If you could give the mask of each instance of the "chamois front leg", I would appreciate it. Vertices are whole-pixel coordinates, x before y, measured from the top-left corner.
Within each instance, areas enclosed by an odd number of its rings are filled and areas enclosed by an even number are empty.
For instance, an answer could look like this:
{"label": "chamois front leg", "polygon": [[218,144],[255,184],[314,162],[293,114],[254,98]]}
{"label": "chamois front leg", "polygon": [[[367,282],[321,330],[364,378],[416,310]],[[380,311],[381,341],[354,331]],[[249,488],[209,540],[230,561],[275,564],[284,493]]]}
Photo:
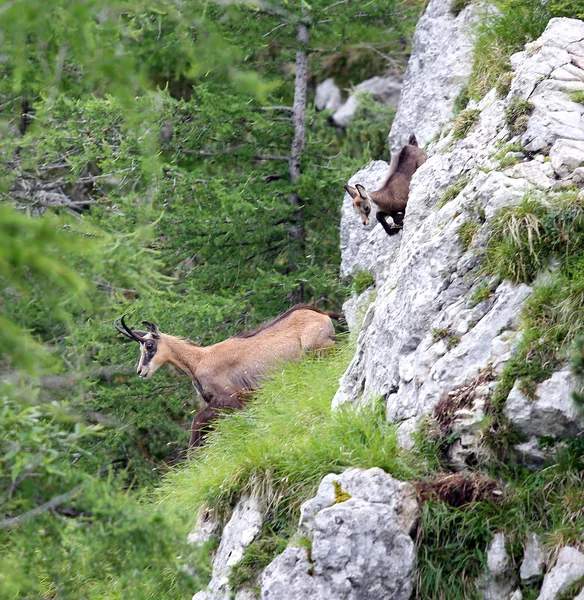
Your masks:
{"label": "chamois front leg", "polygon": [[403,215],[401,218],[401,222],[395,224],[398,226],[392,227],[386,222],[386,217],[391,215],[393,220],[393,214],[398,215],[402,213],[386,213],[378,211],[376,215],[377,219],[384,229],[389,236],[394,235],[398,233],[402,229],[403,225]]}
{"label": "chamois front leg", "polygon": [[189,445],[189,449],[194,446],[198,446],[202,444],[207,434],[212,428],[211,422],[229,410],[238,410],[243,408],[243,402],[238,393],[234,389],[229,389],[222,395],[212,396],[209,401],[206,407],[195,416],[192,422],[191,429],[191,435]]}
{"label": "chamois front leg", "polygon": [[189,449],[195,446],[200,446],[210,429],[210,422],[216,418],[220,413],[212,407],[208,405],[194,417],[191,426],[191,432],[189,444]]}

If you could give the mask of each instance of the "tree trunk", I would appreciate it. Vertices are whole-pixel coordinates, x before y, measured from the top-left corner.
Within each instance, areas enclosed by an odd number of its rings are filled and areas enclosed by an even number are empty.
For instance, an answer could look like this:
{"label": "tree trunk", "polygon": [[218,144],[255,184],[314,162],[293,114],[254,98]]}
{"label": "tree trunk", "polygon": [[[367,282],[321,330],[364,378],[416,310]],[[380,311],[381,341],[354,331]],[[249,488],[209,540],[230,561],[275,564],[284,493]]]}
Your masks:
{"label": "tree trunk", "polygon": [[[298,43],[298,49],[296,55],[295,87],[292,118],[294,127],[294,133],[289,164],[289,171],[292,184],[296,183],[301,173],[301,160],[305,145],[305,122],[307,87],[308,71],[308,54],[307,50],[310,34],[308,25],[304,22],[299,25],[296,39]],[[292,269],[296,269],[305,249],[305,234],[302,216],[302,201],[295,191],[290,197],[290,204],[297,209],[294,218],[290,231],[292,248],[291,257]],[[296,303],[302,302],[304,294],[303,286],[301,285],[292,295],[292,301]]]}

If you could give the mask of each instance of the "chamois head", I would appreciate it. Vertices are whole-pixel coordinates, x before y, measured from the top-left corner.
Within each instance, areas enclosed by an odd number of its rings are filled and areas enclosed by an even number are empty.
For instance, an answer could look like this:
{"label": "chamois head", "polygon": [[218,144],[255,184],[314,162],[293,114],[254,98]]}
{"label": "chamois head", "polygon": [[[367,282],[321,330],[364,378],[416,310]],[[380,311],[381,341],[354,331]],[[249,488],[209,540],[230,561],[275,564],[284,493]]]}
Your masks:
{"label": "chamois head", "polygon": [[371,211],[371,198],[364,186],[360,184],[356,184],[355,188],[346,184],[344,188],[350,195],[353,199],[353,208],[360,216],[363,225],[369,225],[369,215]]}
{"label": "chamois head", "polygon": [[140,344],[141,351],[141,355],[137,370],[137,374],[141,377],[147,378],[152,376],[157,369],[168,361],[164,347],[164,342],[161,337],[161,333],[156,325],[148,321],[141,322],[146,326],[148,331],[136,330],[131,330],[124,321],[126,314],[121,317],[121,326],[117,320],[113,323],[117,331]]}

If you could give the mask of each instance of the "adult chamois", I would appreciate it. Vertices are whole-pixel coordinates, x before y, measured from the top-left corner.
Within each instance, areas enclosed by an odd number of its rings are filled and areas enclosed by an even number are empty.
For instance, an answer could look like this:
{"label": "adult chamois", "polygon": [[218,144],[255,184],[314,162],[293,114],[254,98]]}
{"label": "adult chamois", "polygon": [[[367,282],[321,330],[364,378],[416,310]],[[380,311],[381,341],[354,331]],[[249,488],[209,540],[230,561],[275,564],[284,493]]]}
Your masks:
{"label": "adult chamois", "polygon": [[[344,188],[353,199],[353,207],[360,215],[363,225],[369,225],[369,215],[371,211],[371,202],[379,208],[376,217],[389,236],[398,233],[403,226],[403,221],[409,193],[410,182],[414,172],[427,160],[427,154],[418,146],[416,137],[412,134],[407,145],[402,148],[396,158],[392,161],[387,179],[381,188],[375,191],[368,192],[363,185],[358,184],[354,187],[345,184]],[[388,224],[386,220],[387,215],[391,217],[394,223],[393,227]]]}
{"label": "adult chamois", "polygon": [[255,331],[239,334],[211,346],[201,347],[184,338],[161,333],[156,325],[148,321],[143,321],[147,331],[129,329],[122,315],[121,324],[116,320],[114,324],[117,331],[140,344],[141,354],[136,373],[141,377],[150,378],[157,369],[166,363],[171,363],[190,378],[199,396],[206,402],[206,407],[195,416],[192,422],[189,447],[200,445],[210,421],[217,417],[221,410],[243,408],[246,396],[252,391],[257,389],[262,379],[278,364],[296,359],[308,351],[323,349],[333,344],[335,333],[331,318],[338,319],[341,315],[321,310],[311,305],[295,305]]}

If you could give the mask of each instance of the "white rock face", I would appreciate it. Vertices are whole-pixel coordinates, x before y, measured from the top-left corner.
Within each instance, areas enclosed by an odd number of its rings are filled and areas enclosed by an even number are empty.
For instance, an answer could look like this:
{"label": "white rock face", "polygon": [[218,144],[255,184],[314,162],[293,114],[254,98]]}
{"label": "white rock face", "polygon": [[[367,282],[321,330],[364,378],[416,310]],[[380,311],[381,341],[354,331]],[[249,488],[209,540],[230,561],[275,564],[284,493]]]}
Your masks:
{"label": "white rock face", "polygon": [[332,78],[327,78],[316,86],[315,97],[315,105],[317,109],[321,111],[324,110],[336,111],[342,104],[341,91]]}
{"label": "white rock face", "polygon": [[[484,280],[480,270],[491,221],[499,211],[521,202],[526,194],[540,195],[542,190],[550,191],[562,183],[552,165],[541,154],[512,168],[501,169],[499,159],[504,144],[516,141],[506,124],[505,109],[514,98],[529,99],[535,90],[541,101],[528,122],[523,142],[531,145],[535,139],[532,119],[541,126],[537,138],[546,142],[540,149],[547,150],[558,139],[580,140],[579,133],[573,138],[557,128],[557,101],[569,102],[562,73],[556,70],[562,63],[555,58],[562,50],[573,58],[578,51],[584,54],[584,21],[554,19],[530,51],[514,55],[515,78],[508,98],[498,99],[494,90],[473,107],[479,111],[478,120],[463,140],[453,140],[451,132],[433,146],[434,153],[413,176],[403,232],[384,239],[381,228],[356,232],[360,222],[344,205],[341,238],[343,242],[343,263],[341,269],[344,275],[363,269],[371,270],[377,281],[377,298],[369,308],[358,340],[356,354],[343,377],[333,403],[335,407],[346,402],[369,402],[381,398],[386,402],[388,420],[400,423],[400,442],[407,447],[420,419],[446,394],[468,384],[485,369],[500,373],[519,341],[518,314],[531,291],[528,286]],[[476,231],[465,248],[458,237],[462,225],[472,222]],[[355,181],[373,174],[374,163],[351,179]],[[409,133],[396,120],[394,140]],[[460,192],[445,202],[444,195],[455,183]],[[431,60],[422,52],[413,63]],[[434,98],[450,97],[434,88]],[[418,110],[415,97],[408,111]],[[427,109],[421,96],[420,112]],[[541,115],[550,116],[544,127]],[[570,163],[563,157],[561,165]],[[405,102],[406,85],[401,107]]]}
{"label": "white rock face", "polygon": [[213,569],[212,578],[207,589],[199,592],[193,596],[193,600],[230,600],[231,594],[228,584],[229,576],[232,568],[242,560],[246,547],[260,534],[264,518],[264,510],[257,498],[243,496],[236,505],[229,521],[224,527],[221,541],[213,562]]}
{"label": "white rock face", "polygon": [[356,86],[346,102],[335,111],[331,118],[332,123],[339,127],[346,127],[354,115],[359,105],[359,94],[365,92],[369,92],[375,100],[391,108],[398,106],[402,84],[401,78],[393,76],[376,76],[361,83]]}
{"label": "white rock face", "polygon": [[479,587],[483,600],[511,600],[515,595],[514,589],[515,583],[510,558],[505,547],[505,537],[503,533],[497,533],[489,546],[487,554],[487,572],[479,583]]}
{"label": "white rock face", "polygon": [[[415,544],[410,536],[420,514],[414,486],[397,481],[380,469],[374,468],[369,470],[351,469],[340,475],[327,475],[323,480],[315,497],[303,505],[298,534],[310,540],[311,549],[291,545],[266,568],[261,579],[261,600],[408,600],[413,590],[415,571]],[[339,502],[339,493],[349,494],[350,498]]]}
{"label": "white rock face", "polygon": [[217,536],[220,532],[221,526],[221,522],[208,510],[202,508],[197,517],[197,521],[193,529],[187,539],[188,543],[197,546],[202,546],[212,538]]}
{"label": "white rock face", "polygon": [[561,177],[566,177],[577,168],[584,164],[584,141],[572,140],[568,140],[561,138],[555,141],[550,151],[550,158],[551,164],[556,173]]}
{"label": "white rock face", "polygon": [[565,547],[560,552],[555,565],[546,575],[544,579],[538,600],[556,600],[559,595],[567,591],[571,585],[584,576],[584,555],[576,549],[572,547]]}
{"label": "white rock face", "polygon": [[538,436],[552,436],[560,438],[576,437],[584,430],[584,422],[571,396],[571,390],[576,389],[577,386],[568,369],[554,373],[551,378],[537,386],[534,399],[526,397],[520,389],[518,381],[514,386],[508,397],[504,410],[505,416],[519,433],[525,437]]}
{"label": "white rock face", "polygon": [[389,141],[391,151],[395,152],[405,144],[412,133],[416,135],[421,146],[426,146],[438,133],[442,127],[452,116],[454,101],[467,82],[471,71],[473,56],[472,26],[477,16],[476,6],[469,5],[456,16],[450,10],[451,0],[431,0],[416,27],[413,49],[404,79],[399,108],[392,126]]}
{"label": "white rock face", "polygon": [[524,584],[529,585],[537,581],[542,574],[545,562],[545,557],[540,542],[539,537],[534,533],[529,533],[527,540],[523,560],[520,569],[520,579]]}
{"label": "white rock face", "polygon": [[530,101],[535,106],[526,130],[521,137],[524,148],[529,151],[536,152],[552,146],[557,139],[584,141],[584,105],[575,102],[568,96],[569,92],[584,90],[584,38],[583,33],[584,23],[578,20],[561,18],[551,20],[542,36],[536,41],[526,45],[526,50],[511,57],[511,61],[515,74],[510,93],[510,98],[519,97]]}

